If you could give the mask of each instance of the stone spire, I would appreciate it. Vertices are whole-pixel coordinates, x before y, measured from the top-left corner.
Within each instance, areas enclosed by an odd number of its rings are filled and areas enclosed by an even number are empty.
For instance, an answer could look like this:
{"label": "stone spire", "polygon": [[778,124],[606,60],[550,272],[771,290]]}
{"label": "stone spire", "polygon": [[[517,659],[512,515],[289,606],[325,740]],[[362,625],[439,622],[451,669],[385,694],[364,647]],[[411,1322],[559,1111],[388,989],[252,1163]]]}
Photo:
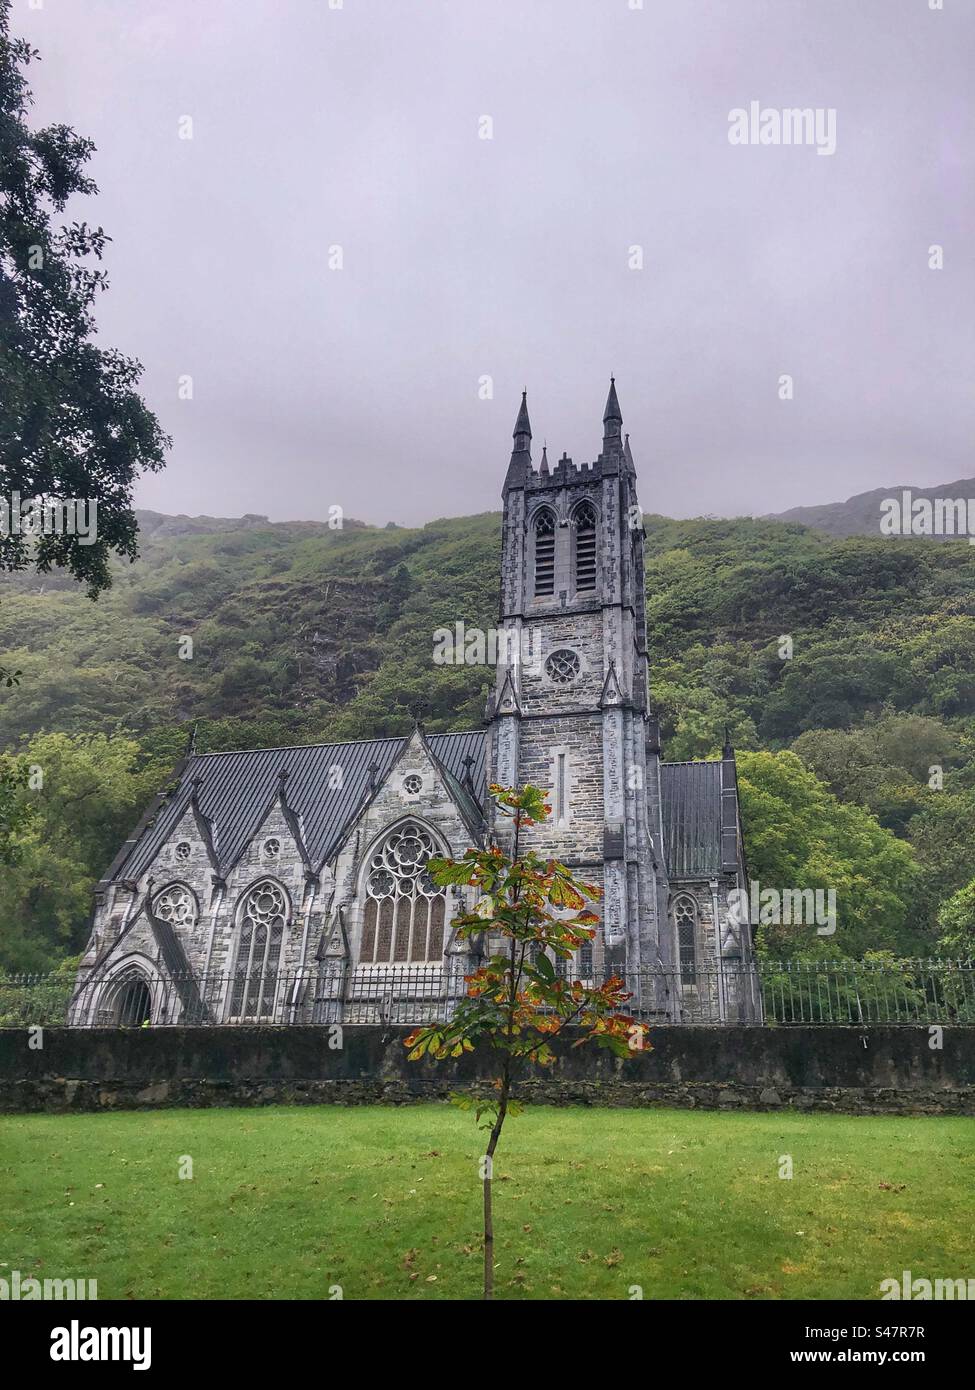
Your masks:
{"label": "stone spire", "polygon": [[629,441],[629,434],[625,434],[624,439],[623,454],[627,469],[627,471],[635,477],[636,473],[635,465]]}
{"label": "stone spire", "polygon": [[523,390],[520,408],[513,432],[514,450],[530,450],[530,443],[532,434],[527,406],[527,391]]}
{"label": "stone spire", "polygon": [[602,452],[605,454],[622,452],[622,417],[615,386],[615,378],[611,377],[611,381],[603,418],[604,431]]}
{"label": "stone spire", "polygon": [[503,489],[503,495],[513,488],[524,488],[531,469],[531,440],[532,434],[527,405],[527,392],[523,390],[521,403],[513,432],[513,450]]}

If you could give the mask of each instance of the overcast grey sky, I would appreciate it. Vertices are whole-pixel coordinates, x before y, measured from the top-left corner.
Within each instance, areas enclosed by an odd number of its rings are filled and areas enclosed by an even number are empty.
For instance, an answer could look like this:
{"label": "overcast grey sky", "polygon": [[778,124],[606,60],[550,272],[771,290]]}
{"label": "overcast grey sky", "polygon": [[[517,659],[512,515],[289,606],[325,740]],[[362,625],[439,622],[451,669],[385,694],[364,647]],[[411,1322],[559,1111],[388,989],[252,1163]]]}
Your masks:
{"label": "overcast grey sky", "polygon": [[[887,483],[931,484],[973,475],[973,97],[975,2],[916,0],[642,0],[491,0],[253,0],[14,0],[13,26],[42,52],[32,76],[38,121],[63,120],[95,140],[99,197],[71,209],[109,231],[111,288],[97,306],[102,339],[144,361],[143,391],[175,442],[166,472],[139,484],[138,504],[170,512],[324,519],[333,503],[370,522],[412,522],[497,508],[521,387],[527,385],[536,449],[586,462],[597,454],[609,374],[614,371],[646,510],[679,515],[761,512],[832,500]],[[730,110],[761,107],[836,108],[836,149],[729,144]],[[930,245],[944,246],[944,270],[928,269]],[[794,377],[794,400],[779,400],[780,375]],[[343,269],[329,270],[329,246],[342,246]],[[179,377],[189,374],[194,399],[179,400]],[[493,378],[493,399],[479,399],[480,378]],[[629,268],[632,246],[642,247],[643,270]],[[182,117],[191,116],[193,139],[179,139]]]}

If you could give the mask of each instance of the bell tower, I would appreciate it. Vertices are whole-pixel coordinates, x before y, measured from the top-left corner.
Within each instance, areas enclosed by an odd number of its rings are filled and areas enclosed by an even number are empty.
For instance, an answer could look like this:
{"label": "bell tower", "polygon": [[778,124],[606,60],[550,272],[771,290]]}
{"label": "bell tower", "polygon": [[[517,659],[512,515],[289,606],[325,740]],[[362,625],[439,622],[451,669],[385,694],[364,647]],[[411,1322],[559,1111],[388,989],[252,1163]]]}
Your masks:
{"label": "bell tower", "polygon": [[603,415],[602,448],[594,462],[577,465],[565,454],[551,466],[544,448],[537,470],[531,460],[532,431],[524,392],[513,432],[513,449],[503,488],[503,509],[500,624],[505,638],[489,707],[489,779],[509,786],[531,782],[549,790],[552,809],[550,820],[529,831],[529,841],[538,852],[556,857],[603,886],[601,937],[593,944],[595,966],[624,969],[656,964],[667,951],[668,934],[657,929],[668,893],[659,845],[660,810],[659,741],[648,703],[643,526],[636,494],[636,473],[613,379]]}

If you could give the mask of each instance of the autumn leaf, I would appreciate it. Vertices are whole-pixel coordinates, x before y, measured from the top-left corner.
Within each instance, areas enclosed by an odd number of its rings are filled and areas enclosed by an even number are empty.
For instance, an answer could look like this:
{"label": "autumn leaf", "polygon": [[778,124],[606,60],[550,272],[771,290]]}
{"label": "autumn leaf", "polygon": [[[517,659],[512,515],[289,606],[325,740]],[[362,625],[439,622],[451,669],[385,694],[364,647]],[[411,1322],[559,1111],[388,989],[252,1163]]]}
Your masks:
{"label": "autumn leaf", "polygon": [[585,907],[585,897],[567,880],[557,876],[548,892],[548,900],[553,906],[580,909]]}

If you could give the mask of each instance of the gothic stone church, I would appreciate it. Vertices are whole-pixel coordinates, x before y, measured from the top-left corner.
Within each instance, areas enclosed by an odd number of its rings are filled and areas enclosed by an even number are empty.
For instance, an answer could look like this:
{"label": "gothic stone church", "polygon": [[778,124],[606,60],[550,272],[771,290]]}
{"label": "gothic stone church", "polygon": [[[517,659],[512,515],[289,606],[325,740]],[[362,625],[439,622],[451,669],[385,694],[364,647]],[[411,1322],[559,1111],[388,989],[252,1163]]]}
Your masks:
{"label": "gothic stone church", "polygon": [[649,707],[643,542],[633,457],[612,382],[604,414],[602,449],[593,463],[575,465],[568,457],[533,468],[528,404],[522,399],[503,491],[500,622],[505,663],[499,663],[483,729],[342,743],[187,755],[172,791],[151,807],[97,888],[92,935],[81,964],[71,1017],[75,1024],[417,1022],[451,1006],[484,944],[457,941],[450,923],[473,904],[468,888],[438,890],[425,871],[431,854],[460,855],[470,843],[504,839],[508,823],[494,816],[487,785],[535,783],[549,790],[553,816],[530,832],[535,846],[603,885],[599,935],[574,964],[576,975],[624,974],[634,997],[629,1007],[664,1022],[760,1018],[749,928],[735,923],[727,895],[746,883],[734,754],[727,745],[720,760],[663,762],[657,723]]}

